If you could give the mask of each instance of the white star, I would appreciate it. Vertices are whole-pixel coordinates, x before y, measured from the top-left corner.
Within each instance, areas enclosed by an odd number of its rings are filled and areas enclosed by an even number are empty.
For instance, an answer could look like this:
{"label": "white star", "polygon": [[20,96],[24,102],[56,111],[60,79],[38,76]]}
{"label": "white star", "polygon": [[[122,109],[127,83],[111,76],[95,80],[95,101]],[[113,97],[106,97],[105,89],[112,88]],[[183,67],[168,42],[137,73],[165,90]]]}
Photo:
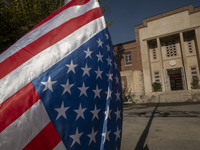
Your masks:
{"label": "white star", "polygon": [[93,111],[90,112],[94,115],[93,116],[92,120],[96,118],[99,119],[98,114],[100,110],[99,108],[98,111],[95,104],[95,107]]}
{"label": "white star", "polygon": [[84,119],[85,119],[84,116],[84,114],[83,114],[86,109],[87,108],[82,108],[81,104],[80,103],[79,108],[80,109],[74,110],[77,114],[76,120],[78,120],[80,116],[81,117]]}
{"label": "white star", "polygon": [[47,82],[41,82],[44,86],[45,84],[45,89],[44,87],[43,92],[47,90],[48,89],[53,92],[53,87],[52,89],[53,84],[54,84],[58,81],[51,81],[51,78],[50,75]]}
{"label": "white star", "polygon": [[119,84],[119,78],[116,74],[115,81],[116,79],[116,84]]}
{"label": "white star", "polygon": [[71,71],[73,71],[75,74],[75,68],[77,65],[78,64],[73,64],[73,63],[72,59],[71,62],[68,66],[67,64],[65,65],[69,68],[67,72],[67,73]]}
{"label": "white star", "polygon": [[93,90],[93,91],[95,94],[94,99],[97,97],[101,98],[100,97],[100,93],[102,89],[98,89],[98,85],[96,85],[96,90]]}
{"label": "white star", "polygon": [[103,44],[102,46],[103,43],[100,39],[96,42],[98,43],[98,47],[102,47],[103,49]]}
{"label": "white star", "polygon": [[114,74],[108,73],[110,74],[106,74],[108,78],[108,82],[110,79],[112,82],[113,78],[112,79],[113,75]]}
{"label": "white star", "polygon": [[89,72],[91,69],[90,67],[89,69],[86,62],[85,68],[81,68],[84,72],[82,76],[84,76],[86,73],[89,77],[90,76]]}
{"label": "white star", "polygon": [[81,92],[79,97],[84,94],[86,96],[87,96],[87,92],[86,92],[89,87],[85,87],[85,84],[84,81],[82,87],[78,87]]}
{"label": "white star", "polygon": [[111,99],[112,91],[110,89],[109,87],[107,92],[105,92],[107,95],[107,101],[110,97]]}
{"label": "white star", "polygon": [[94,141],[95,144],[96,142],[96,141],[95,137],[97,133],[97,132],[98,131],[94,132],[94,128],[92,128],[92,130],[91,134],[86,135],[89,137],[90,137],[89,145],[92,144],[90,143]]}
{"label": "white star", "polygon": [[76,128],[76,133],[74,135],[70,135],[70,136],[73,140],[71,147],[76,143],[78,143],[80,146],[80,137],[82,136],[83,132],[79,133],[78,128]]}
{"label": "white star", "polygon": [[115,112],[116,116],[116,121],[118,118],[121,119],[120,115],[121,111],[118,110],[118,107],[117,110],[117,112]]}
{"label": "white star", "polygon": [[112,61],[109,56],[107,60],[108,61],[108,65],[112,66],[110,65],[112,65],[111,62]]}
{"label": "white star", "polygon": [[[105,120],[109,119],[107,118],[111,119],[111,114],[112,110],[108,110],[103,113],[106,115]],[[109,109],[108,107],[107,109]]]}
{"label": "white star", "polygon": [[66,120],[67,118],[65,112],[70,108],[68,107],[64,107],[64,103],[63,101],[60,108],[55,108],[55,109],[58,113],[56,120],[61,116],[63,116]]}
{"label": "white star", "polygon": [[110,51],[110,46],[108,45],[110,44],[106,45],[108,51]]}
{"label": "white star", "polygon": [[98,66],[98,70],[96,71],[95,71],[97,75],[96,80],[98,78],[102,79],[102,76],[101,75],[103,71],[100,70]]}
{"label": "white star", "polygon": [[105,34],[107,39],[109,39],[109,35],[107,34]]}
{"label": "white star", "polygon": [[121,130],[118,129],[118,127],[117,127],[117,131],[113,133],[117,136],[116,137],[115,141],[117,141],[118,137],[120,140],[120,136]]}
{"label": "white star", "polygon": [[87,50],[88,51],[84,51],[86,54],[85,58],[90,57],[92,59],[91,53],[92,54],[94,52],[90,51],[89,46]]}
{"label": "white star", "polygon": [[116,62],[114,62],[114,66],[116,70],[118,67]]}
{"label": "white star", "polygon": [[61,84],[61,85],[64,89],[63,94],[62,92],[62,96],[65,92],[69,92],[67,93],[71,94],[70,88],[75,84],[70,84],[69,82],[69,78],[66,83],[67,84]]}
{"label": "white star", "polygon": [[116,97],[118,98],[115,99],[120,101],[120,94],[117,90],[117,93],[115,93]]}
{"label": "white star", "polygon": [[111,141],[110,140],[109,135],[111,131],[107,131],[106,133],[102,133],[102,136],[104,136],[104,141],[103,141],[105,144],[105,140]]}
{"label": "white star", "polygon": [[101,55],[100,51],[99,54],[95,55],[99,58],[98,59],[97,61],[99,61],[103,62],[102,57],[103,59],[103,55]]}

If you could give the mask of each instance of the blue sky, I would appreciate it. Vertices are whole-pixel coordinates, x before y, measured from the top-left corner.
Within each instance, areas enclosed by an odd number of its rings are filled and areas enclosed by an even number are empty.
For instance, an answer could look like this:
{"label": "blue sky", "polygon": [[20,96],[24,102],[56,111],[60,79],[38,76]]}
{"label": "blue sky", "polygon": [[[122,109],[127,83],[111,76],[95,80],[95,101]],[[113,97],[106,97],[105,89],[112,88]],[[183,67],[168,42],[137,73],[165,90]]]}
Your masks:
{"label": "blue sky", "polygon": [[199,7],[200,5],[200,0],[103,0],[107,5],[107,9],[104,15],[106,20],[113,20],[113,23],[111,27],[109,27],[109,31],[111,35],[113,43],[114,44],[122,43],[128,41],[135,40],[135,36],[134,27],[136,25],[142,24],[143,19],[162,13],[175,9],[191,4],[195,7]]}

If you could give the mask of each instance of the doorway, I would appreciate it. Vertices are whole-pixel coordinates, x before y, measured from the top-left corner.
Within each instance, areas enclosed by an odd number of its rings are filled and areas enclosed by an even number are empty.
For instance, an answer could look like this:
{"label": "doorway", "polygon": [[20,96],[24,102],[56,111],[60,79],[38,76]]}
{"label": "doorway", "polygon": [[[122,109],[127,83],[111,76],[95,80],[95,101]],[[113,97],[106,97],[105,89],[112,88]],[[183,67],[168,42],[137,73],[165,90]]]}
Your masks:
{"label": "doorway", "polygon": [[172,69],[168,70],[168,74],[170,83],[171,91],[179,90],[183,90],[184,89],[183,86],[183,79],[181,71],[181,68],[176,68],[178,69]]}

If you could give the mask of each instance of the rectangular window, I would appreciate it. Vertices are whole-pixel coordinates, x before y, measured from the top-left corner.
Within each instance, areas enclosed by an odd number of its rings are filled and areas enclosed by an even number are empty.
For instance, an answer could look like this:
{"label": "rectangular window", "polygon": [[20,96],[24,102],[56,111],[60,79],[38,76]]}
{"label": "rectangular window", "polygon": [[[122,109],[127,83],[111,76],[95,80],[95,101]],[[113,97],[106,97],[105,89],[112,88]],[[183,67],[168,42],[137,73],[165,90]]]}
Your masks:
{"label": "rectangular window", "polygon": [[188,42],[187,40],[188,49],[189,53],[192,53],[193,52],[192,47],[192,41],[190,39]]}
{"label": "rectangular window", "polygon": [[132,58],[130,50],[129,52],[125,52],[124,55],[125,65],[131,65],[132,63]]}
{"label": "rectangular window", "polygon": [[156,49],[155,44],[152,49],[153,58],[154,60],[157,59]]}
{"label": "rectangular window", "polygon": [[160,83],[160,76],[158,71],[156,71],[155,73],[154,71],[154,76],[155,82]]}
{"label": "rectangular window", "polygon": [[198,77],[197,68],[196,66],[192,66],[191,68],[191,72],[192,78],[197,78]]}
{"label": "rectangular window", "polygon": [[166,56],[168,57],[173,56],[177,56],[177,51],[176,47],[175,40],[170,41],[166,42]]}

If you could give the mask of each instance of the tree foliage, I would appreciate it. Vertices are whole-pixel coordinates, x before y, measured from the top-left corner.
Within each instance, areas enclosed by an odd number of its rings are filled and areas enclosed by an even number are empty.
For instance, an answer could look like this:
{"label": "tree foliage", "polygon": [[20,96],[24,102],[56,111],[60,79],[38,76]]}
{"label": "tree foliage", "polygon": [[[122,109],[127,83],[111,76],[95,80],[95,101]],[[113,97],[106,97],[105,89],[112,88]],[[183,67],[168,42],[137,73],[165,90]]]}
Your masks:
{"label": "tree foliage", "polygon": [[[10,46],[30,30],[37,24],[42,20],[59,8],[64,5],[64,0],[0,0],[0,21],[1,19],[0,26],[0,53],[7,49]],[[103,12],[107,11],[106,10],[106,4],[102,4],[102,0],[100,0],[101,7]],[[107,26],[108,25],[112,24],[109,22],[107,22]]]}
{"label": "tree foliage", "polygon": [[10,46],[36,25],[38,23],[43,19],[56,10],[62,5],[63,5],[63,1],[57,0],[1,0],[0,3],[0,21],[1,19],[0,26],[0,52],[4,51],[6,49]]}

